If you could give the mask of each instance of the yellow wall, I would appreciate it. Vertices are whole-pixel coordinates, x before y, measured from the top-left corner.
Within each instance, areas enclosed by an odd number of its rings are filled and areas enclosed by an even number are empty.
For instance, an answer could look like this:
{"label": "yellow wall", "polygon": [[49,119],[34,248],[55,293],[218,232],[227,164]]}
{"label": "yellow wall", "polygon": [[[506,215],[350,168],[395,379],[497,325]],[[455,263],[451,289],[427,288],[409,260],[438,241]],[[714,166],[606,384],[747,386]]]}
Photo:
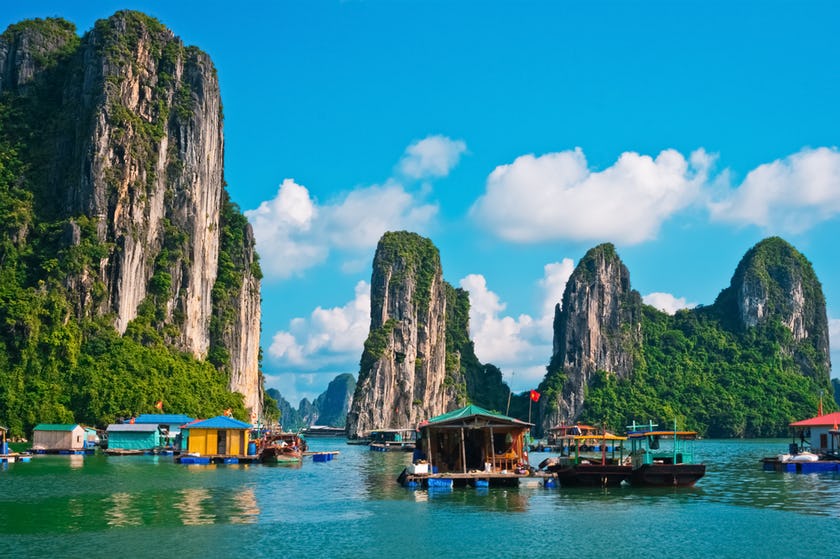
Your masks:
{"label": "yellow wall", "polygon": [[[218,429],[212,429],[190,428],[189,431],[187,452],[192,453],[197,453],[201,455],[216,455],[218,448]],[[248,431],[245,429],[240,430],[232,429],[225,429],[226,439],[226,455],[233,456],[239,456],[246,454]]]}

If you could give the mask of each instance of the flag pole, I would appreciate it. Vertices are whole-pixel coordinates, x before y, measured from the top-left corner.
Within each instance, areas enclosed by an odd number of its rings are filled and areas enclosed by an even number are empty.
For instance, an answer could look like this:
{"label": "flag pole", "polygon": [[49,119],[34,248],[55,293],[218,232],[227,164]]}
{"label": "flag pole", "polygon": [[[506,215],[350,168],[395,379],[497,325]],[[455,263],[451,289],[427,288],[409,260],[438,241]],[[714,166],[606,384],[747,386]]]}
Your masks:
{"label": "flag pole", "polygon": [[[510,403],[511,399],[512,389],[509,384],[509,392],[507,404],[506,413],[507,414],[504,414],[509,416],[509,411]],[[515,372],[511,372],[511,382],[512,384],[513,377],[515,374]]]}

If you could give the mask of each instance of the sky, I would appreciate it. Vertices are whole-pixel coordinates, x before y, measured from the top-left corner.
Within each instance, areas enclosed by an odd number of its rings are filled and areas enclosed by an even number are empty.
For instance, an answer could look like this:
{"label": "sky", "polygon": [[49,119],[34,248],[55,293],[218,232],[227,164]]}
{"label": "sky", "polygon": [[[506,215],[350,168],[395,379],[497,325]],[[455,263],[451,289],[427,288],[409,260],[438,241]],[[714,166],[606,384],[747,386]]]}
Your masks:
{"label": "sky", "polygon": [[202,2],[0,0],[0,28],[26,18],[60,16],[74,23],[80,35],[119,9],[138,9],[160,20],[185,42],[209,53],[218,71],[225,117],[225,175],[229,192],[254,227],[262,268],[262,365],[268,388],[276,388],[293,404],[316,397],[338,373],[356,374],[369,323],[371,265],[377,241],[386,230],[411,230],[431,239],[440,251],[445,281],[470,291],[472,336],[479,361],[497,365],[515,392],[536,388],[551,357],[553,314],[569,275],[587,250],[603,242],[613,242],[643,300],[666,311],[714,302],[748,249],[767,236],[782,236],[811,260],[826,295],[833,363],[840,363],[840,201],[840,32],[840,4],[830,1],[517,1],[344,1]]}

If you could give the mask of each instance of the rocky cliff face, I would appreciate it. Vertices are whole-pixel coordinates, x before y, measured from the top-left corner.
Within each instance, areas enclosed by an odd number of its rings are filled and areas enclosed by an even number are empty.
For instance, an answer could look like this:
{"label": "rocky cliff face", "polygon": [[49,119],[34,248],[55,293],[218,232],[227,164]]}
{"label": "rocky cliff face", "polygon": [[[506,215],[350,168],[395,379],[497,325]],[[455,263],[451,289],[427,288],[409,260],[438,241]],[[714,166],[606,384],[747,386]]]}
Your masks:
{"label": "rocky cliff face", "polygon": [[543,412],[542,427],[547,428],[561,422],[574,421],[581,412],[590,375],[599,370],[615,373],[619,378],[625,378],[633,372],[633,353],[641,344],[641,296],[630,288],[629,273],[610,244],[604,244],[591,249],[580,262],[568,281],[563,296],[562,307],[556,306],[554,326],[553,354],[547,380],[553,376],[561,380],[561,389],[556,392],[553,402],[544,401],[541,406]]}
{"label": "rocky cliff face", "polygon": [[747,252],[737,267],[729,288],[719,295],[716,305],[735,314],[743,328],[750,328],[769,324],[776,320],[790,332],[792,339],[782,350],[793,355],[803,374],[818,380],[823,380],[828,377],[830,369],[829,336],[824,294],[810,262],[790,244],[777,236],[759,242]]}
{"label": "rocky cliff face", "polygon": [[376,428],[413,428],[421,421],[443,413],[454,407],[457,395],[446,385],[446,295],[438,251],[429,240],[412,233],[387,232],[380,241],[374,259],[371,286],[371,328],[361,360],[359,376],[346,427],[348,436],[355,437]]}
{"label": "rocky cliff face", "polygon": [[[38,180],[47,213],[67,223],[64,239],[69,252],[85,253],[90,259],[65,279],[79,317],[112,316],[114,326],[121,334],[141,315],[160,331],[169,345],[204,359],[214,342],[226,347],[231,389],[245,394],[246,406],[259,413],[262,399],[258,367],[259,319],[259,274],[253,274],[253,238],[247,230],[247,261],[239,262],[238,316],[229,317],[219,339],[210,340],[220,253],[220,217],[224,181],[221,97],[215,69],[208,55],[193,47],[186,47],[169,29],[141,13],[124,11],[98,23],[79,41],[70,24],[56,20],[25,22],[11,28],[0,42],[0,90],[14,90],[24,98],[31,84],[41,82],[40,97],[49,121],[45,126]],[[62,56],[45,56],[60,50]]]}

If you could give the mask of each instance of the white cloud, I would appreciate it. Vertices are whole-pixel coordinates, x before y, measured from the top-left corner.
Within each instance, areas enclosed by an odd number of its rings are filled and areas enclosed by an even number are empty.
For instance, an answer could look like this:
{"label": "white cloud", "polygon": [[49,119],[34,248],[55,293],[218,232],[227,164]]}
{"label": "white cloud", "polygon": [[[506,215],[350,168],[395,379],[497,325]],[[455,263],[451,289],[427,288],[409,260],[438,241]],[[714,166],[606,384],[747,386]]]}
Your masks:
{"label": "white cloud", "polygon": [[749,173],[741,185],[734,190],[727,190],[719,201],[709,203],[712,219],[745,225],[749,224],[776,231],[797,234],[840,214],[840,152],[835,148],[804,149],[797,153],[758,167]]}
{"label": "white cloud", "polygon": [[359,252],[368,251],[376,246],[379,239],[386,231],[403,229],[422,232],[437,214],[439,206],[422,202],[418,197],[406,191],[402,185],[392,181],[384,185],[377,185],[356,189],[333,203],[319,205],[310,195],[306,187],[296,184],[293,179],[285,179],[273,200],[262,202],[257,209],[244,212],[254,228],[257,250],[261,258],[261,266],[267,279],[286,279],[325,261],[331,252],[338,251],[350,262],[345,268],[352,269],[360,258]]}
{"label": "white cloud", "polygon": [[569,258],[565,258],[560,262],[551,263],[544,266],[544,277],[538,282],[543,292],[543,305],[542,309],[543,317],[543,321],[547,320],[549,325],[553,325],[555,306],[562,303],[562,297],[567,282],[574,270],[575,266],[573,260]]}
{"label": "white cloud", "polygon": [[519,157],[511,164],[497,167],[487,178],[485,194],[478,199],[470,210],[471,217],[504,239],[522,243],[564,239],[591,241],[611,240],[625,244],[634,244],[655,238],[662,223],[673,214],[697,200],[713,158],[701,150],[695,151],[688,160],[674,150],[663,150],[656,158],[631,152],[624,152],[613,166],[601,171],[590,170],[582,150],[578,149],[539,156],[527,155]]}
{"label": "white cloud", "polygon": [[678,298],[671,294],[660,292],[654,292],[647,295],[643,296],[644,303],[652,306],[670,315],[674,315],[678,310],[696,307],[697,303],[690,303],[683,297]]}
{"label": "white cloud", "polygon": [[552,348],[554,309],[556,304],[560,302],[565,285],[574,268],[572,259],[565,259],[561,262],[547,264],[544,268],[544,276],[538,283],[543,293],[543,300],[540,307],[541,316],[534,318],[526,314],[520,314],[517,318],[502,315],[506,306],[495,293],[488,289],[485,277],[477,274],[468,275],[459,282],[460,287],[468,291],[470,298],[470,335],[475,345],[476,355],[481,362],[494,364],[502,370],[508,383],[515,392],[535,387],[545,375],[545,368],[551,357]]}
{"label": "white cloud", "polygon": [[331,366],[342,365],[349,368],[357,366],[369,328],[370,320],[370,287],[368,283],[361,281],[356,284],[354,299],[343,306],[325,309],[319,306],[306,318],[296,318],[289,322],[289,330],[276,332],[268,349],[268,354],[276,368],[300,371],[318,371]]}
{"label": "white cloud", "polygon": [[253,227],[258,252],[261,256],[261,266],[266,276],[286,278],[301,270],[305,269],[321,262],[326,258],[328,251],[326,246],[314,239],[311,234],[314,223],[318,215],[318,208],[305,187],[295,183],[293,179],[286,179],[280,186],[275,197],[271,200],[262,202],[258,208],[244,213]]}
{"label": "white cloud", "polygon": [[348,194],[340,203],[323,207],[324,226],[330,245],[338,248],[349,249],[368,249],[376,246],[383,233],[390,230],[421,230],[434,218],[438,209],[437,205],[421,203],[400,184],[390,180],[386,185],[376,185],[356,190]]}
{"label": "white cloud", "polygon": [[402,174],[410,178],[419,179],[434,177],[445,177],[458,162],[462,154],[466,152],[466,144],[460,140],[453,140],[443,135],[434,135],[413,143],[407,148],[400,162],[399,167]]}
{"label": "white cloud", "polygon": [[[423,233],[435,219],[439,209],[437,204],[423,201],[431,192],[430,186],[424,183],[413,192],[400,182],[392,178],[379,185],[361,187],[321,205],[305,187],[288,178],[282,182],[274,199],[262,202],[258,208],[244,212],[254,229],[257,247],[266,281],[289,278],[323,262],[332,254],[338,253],[344,261],[339,267],[344,270],[357,270],[360,262],[366,262],[361,255],[370,251],[386,231],[407,230]],[[399,165],[402,173],[410,179],[446,176],[466,149],[465,143],[442,136],[431,136],[409,146]]]}

